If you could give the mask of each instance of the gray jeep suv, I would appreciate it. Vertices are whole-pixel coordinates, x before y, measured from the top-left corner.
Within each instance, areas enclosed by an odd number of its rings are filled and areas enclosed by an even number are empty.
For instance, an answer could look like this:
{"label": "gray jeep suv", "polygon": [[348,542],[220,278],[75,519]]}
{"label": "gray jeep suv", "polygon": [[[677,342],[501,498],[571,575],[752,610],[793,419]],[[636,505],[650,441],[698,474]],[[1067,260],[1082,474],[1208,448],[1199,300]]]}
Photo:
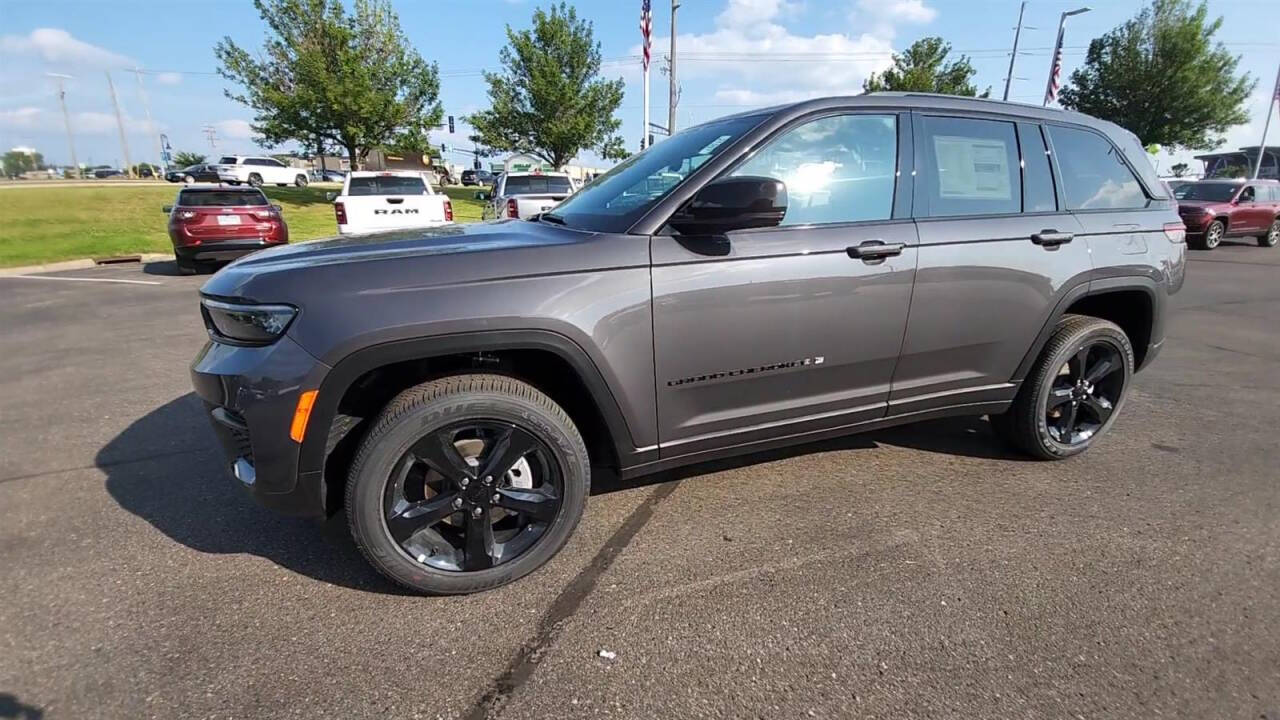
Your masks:
{"label": "gray jeep suv", "polygon": [[1060,460],[1085,450],[1108,430],[1124,402],[1134,372],[1151,362],[1163,343],[1168,297],[1183,285],[1185,227],[1133,134],[1085,115],[993,101],[912,94],[875,94],[816,100],[739,114],[687,129],[621,164],[549,212],[532,219],[329,239],[263,251],[228,266],[203,285],[201,305],[210,340],[193,362],[192,375],[240,484],[267,507],[321,517],[345,508],[355,542],[378,570],[408,588],[427,593],[466,593],[503,585],[540,567],[565,544],[585,508],[593,467],[627,478],[705,460],[942,416],[988,415],[996,432],[1033,457]]}

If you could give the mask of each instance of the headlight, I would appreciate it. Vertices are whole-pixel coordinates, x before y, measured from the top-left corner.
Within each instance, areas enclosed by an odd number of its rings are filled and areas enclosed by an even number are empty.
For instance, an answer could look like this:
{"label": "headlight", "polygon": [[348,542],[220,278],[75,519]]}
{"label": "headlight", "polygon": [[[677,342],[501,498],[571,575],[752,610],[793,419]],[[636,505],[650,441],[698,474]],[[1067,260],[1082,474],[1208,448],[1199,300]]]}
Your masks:
{"label": "headlight", "polygon": [[201,303],[206,324],[211,333],[218,337],[241,343],[259,345],[272,343],[283,334],[297,313],[296,308],[286,305],[265,305],[231,303],[202,298]]}

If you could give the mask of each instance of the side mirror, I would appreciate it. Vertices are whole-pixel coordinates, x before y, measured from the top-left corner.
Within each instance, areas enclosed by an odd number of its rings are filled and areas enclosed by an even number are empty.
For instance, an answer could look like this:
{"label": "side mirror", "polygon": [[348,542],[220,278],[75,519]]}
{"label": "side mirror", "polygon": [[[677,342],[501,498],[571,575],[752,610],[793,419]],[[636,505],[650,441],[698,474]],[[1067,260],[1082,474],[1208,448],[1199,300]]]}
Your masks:
{"label": "side mirror", "polygon": [[736,230],[775,227],[781,223],[786,213],[788,201],[785,183],[778,179],[760,176],[721,177],[705,186],[669,219],[668,224],[682,235],[720,235]]}
{"label": "side mirror", "polygon": [[169,214],[173,211],[173,206],[171,205],[167,205],[163,206],[162,210],[165,214]]}
{"label": "side mirror", "polygon": [[327,201],[331,202],[335,200],[338,195],[333,191],[329,191],[325,193],[325,197]]}
{"label": "side mirror", "polygon": [[473,197],[477,200],[486,201],[490,199],[488,191],[477,191]]}

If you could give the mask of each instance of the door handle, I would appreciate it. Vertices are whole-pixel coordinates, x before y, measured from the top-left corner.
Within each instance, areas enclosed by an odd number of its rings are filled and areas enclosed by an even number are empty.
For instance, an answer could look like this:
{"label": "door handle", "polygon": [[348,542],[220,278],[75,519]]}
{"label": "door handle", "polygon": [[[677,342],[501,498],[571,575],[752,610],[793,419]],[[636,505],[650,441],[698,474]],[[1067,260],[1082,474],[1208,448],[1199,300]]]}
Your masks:
{"label": "door handle", "polygon": [[850,258],[859,259],[865,261],[881,259],[892,256],[900,255],[905,247],[905,243],[886,243],[880,240],[870,240],[855,246],[846,247],[846,251]]}
{"label": "door handle", "polygon": [[1031,235],[1030,238],[1033,243],[1046,247],[1054,247],[1071,242],[1075,236],[1069,232],[1061,232],[1051,229],[1047,229]]}
{"label": "door handle", "polygon": [[390,204],[400,204],[404,202],[404,198],[387,198],[386,201]]}

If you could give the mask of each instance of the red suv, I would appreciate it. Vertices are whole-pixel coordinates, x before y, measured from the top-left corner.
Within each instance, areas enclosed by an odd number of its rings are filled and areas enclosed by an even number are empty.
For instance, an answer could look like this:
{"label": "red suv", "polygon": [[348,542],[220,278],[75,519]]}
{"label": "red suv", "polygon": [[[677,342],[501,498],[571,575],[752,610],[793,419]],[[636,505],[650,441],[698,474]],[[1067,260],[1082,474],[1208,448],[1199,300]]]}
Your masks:
{"label": "red suv", "polygon": [[168,231],[173,245],[179,271],[184,274],[194,274],[201,263],[227,261],[260,249],[288,243],[288,230],[279,205],[272,205],[261,191],[255,188],[201,187],[183,187],[179,193],[175,204],[164,206],[164,212],[169,215]]}
{"label": "red suv", "polygon": [[1273,248],[1280,239],[1280,182],[1273,180],[1210,179],[1180,186],[1173,191],[1179,203],[1179,213],[1187,229],[1187,241],[1191,246],[1201,249],[1215,249],[1225,237],[1255,237],[1259,245]]}

